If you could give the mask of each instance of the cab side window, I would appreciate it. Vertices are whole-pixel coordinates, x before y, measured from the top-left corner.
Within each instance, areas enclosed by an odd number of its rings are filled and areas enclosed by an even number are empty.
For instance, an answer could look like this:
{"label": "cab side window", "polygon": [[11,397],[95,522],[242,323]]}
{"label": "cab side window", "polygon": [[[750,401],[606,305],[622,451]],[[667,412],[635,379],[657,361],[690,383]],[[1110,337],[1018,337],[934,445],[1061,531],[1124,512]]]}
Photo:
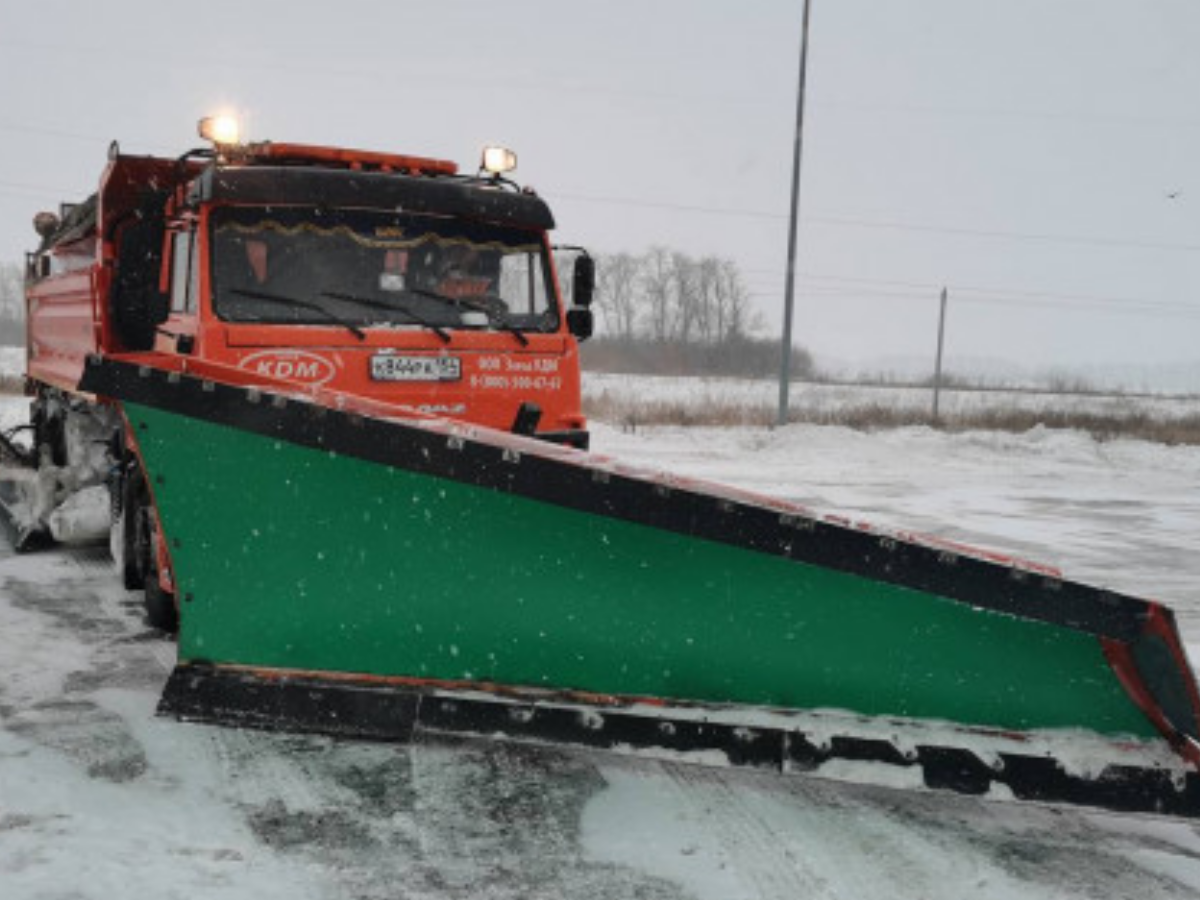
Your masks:
{"label": "cab side window", "polygon": [[500,262],[498,293],[512,313],[522,315],[535,315],[544,312],[550,305],[545,286],[542,258],[539,253],[511,253],[504,256]]}
{"label": "cab side window", "polygon": [[197,306],[199,266],[196,257],[196,243],[191,232],[179,232],[174,236],[173,243],[171,300],[171,311],[177,313],[194,312]]}

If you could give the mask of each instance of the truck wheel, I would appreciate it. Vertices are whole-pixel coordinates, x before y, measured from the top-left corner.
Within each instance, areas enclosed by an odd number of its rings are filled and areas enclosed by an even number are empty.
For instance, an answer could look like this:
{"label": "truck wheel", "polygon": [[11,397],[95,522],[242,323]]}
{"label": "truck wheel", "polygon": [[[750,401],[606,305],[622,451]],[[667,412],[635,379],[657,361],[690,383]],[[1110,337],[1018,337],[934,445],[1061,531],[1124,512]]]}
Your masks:
{"label": "truck wheel", "polygon": [[162,589],[159,583],[158,573],[154,571],[147,575],[144,584],[144,602],[148,624],[153,627],[168,633],[175,634],[179,628],[178,612],[175,604],[174,595]]}

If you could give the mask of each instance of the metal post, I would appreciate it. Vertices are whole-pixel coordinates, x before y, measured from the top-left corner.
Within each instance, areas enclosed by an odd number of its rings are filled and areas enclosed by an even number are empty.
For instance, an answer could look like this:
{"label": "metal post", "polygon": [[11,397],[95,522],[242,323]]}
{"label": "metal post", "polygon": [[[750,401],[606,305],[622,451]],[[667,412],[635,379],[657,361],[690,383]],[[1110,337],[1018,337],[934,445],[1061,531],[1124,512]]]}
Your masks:
{"label": "metal post", "polygon": [[932,416],[933,422],[937,423],[939,419],[939,407],[941,383],[944,340],[944,330],[947,305],[947,290],[944,286],[941,293],[936,362],[934,380],[934,386]]}
{"label": "metal post", "polygon": [[804,0],[799,68],[799,76],[793,162],[791,207],[788,242],[788,257],[786,278],[784,319],[782,339],[780,379],[777,424],[782,426],[787,422],[792,339],[795,265],[800,193],[800,181],[808,42],[811,0]]}

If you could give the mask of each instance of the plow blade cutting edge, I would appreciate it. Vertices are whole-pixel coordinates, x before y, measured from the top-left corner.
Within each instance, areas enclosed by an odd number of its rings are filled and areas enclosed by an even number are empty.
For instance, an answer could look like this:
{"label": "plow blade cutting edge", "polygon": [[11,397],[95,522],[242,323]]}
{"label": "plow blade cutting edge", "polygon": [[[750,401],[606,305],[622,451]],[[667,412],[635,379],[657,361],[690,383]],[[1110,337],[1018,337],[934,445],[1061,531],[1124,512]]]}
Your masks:
{"label": "plow blade cutting edge", "polygon": [[390,740],[430,733],[494,735],[993,796],[1200,817],[1200,698],[1170,611],[1158,604],[1060,579],[1056,573],[826,519],[781,501],[627,468],[606,459],[499,432],[416,415],[316,388],[244,386],[245,374],[222,366],[147,356],[89,360],[80,389],[119,401],[144,465],[167,541],[180,611],[179,659],[160,708],[182,718]]}

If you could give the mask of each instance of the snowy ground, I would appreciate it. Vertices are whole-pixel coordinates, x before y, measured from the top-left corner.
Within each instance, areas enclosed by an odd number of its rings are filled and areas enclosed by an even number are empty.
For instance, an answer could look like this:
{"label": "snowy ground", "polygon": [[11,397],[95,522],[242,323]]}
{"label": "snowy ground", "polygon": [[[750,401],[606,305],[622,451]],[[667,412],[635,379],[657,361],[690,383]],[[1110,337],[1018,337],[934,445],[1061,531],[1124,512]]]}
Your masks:
{"label": "snowy ground", "polygon": [[26,364],[26,352],[24,347],[0,346],[0,375],[18,375],[24,372]]}
{"label": "snowy ground", "polygon": [[[1200,826],[1173,821],[1018,806],[608,756],[447,739],[397,747],[181,725],[151,715],[173,657],[173,646],[142,625],[136,596],[121,590],[102,551],[81,549],[15,557],[0,543],[0,899],[38,898],[540,898],[983,898],[1193,898],[1200,894]],[[1071,433],[945,435],[916,428],[875,435],[799,426],[780,431],[650,430],[633,435],[598,425],[594,441],[601,452],[786,496],[817,508],[991,545],[1060,565],[1071,575],[1167,600],[1182,611],[1187,641],[1200,649],[1200,449],[1170,449],[1132,442],[1098,443]],[[0,420],[11,421],[21,404],[0,405]]]}

